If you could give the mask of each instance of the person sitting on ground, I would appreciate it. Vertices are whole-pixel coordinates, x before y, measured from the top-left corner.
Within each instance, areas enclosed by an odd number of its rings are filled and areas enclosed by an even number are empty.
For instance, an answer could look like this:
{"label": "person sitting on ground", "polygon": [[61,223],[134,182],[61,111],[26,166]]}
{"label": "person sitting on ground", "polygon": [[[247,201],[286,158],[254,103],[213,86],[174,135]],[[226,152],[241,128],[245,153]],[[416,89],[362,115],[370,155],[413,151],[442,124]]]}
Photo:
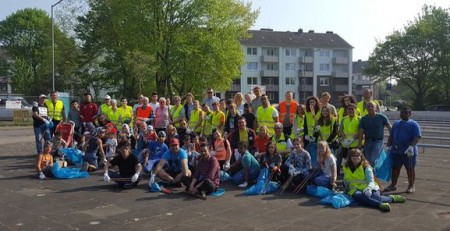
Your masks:
{"label": "person sitting on ground", "polygon": [[175,186],[180,184],[181,178],[183,176],[191,176],[191,172],[188,167],[188,157],[186,152],[180,148],[180,144],[178,138],[172,138],[170,141],[170,147],[168,151],[164,153],[161,159],[151,175],[149,185],[152,185],[155,181],[155,177],[157,176],[165,182],[169,186]]}
{"label": "person sitting on ground", "polygon": [[166,133],[167,134],[166,145],[170,146],[170,140],[173,138],[175,138],[179,140],[179,136],[178,136],[176,128],[172,125],[168,125]]}
{"label": "person sitting on ground", "polygon": [[53,175],[51,171],[51,169],[53,165],[53,158],[51,154],[50,155],[52,143],[48,141],[44,143],[43,151],[38,156],[36,164],[36,168],[38,175],[39,179],[42,180],[46,179],[48,177],[50,178],[54,176]]}
{"label": "person sitting on ground", "polygon": [[[142,167],[138,160],[136,156],[131,155],[131,146],[129,142],[124,143],[126,144],[122,144],[120,150],[117,152],[120,154],[113,158],[109,163],[104,165],[104,181],[109,182],[111,179],[116,182],[119,187],[127,189],[137,186],[140,180],[140,174],[142,170]],[[118,172],[108,171],[108,168],[114,168],[112,167],[117,166],[119,170]]]}
{"label": "person sitting on ground", "polygon": [[344,184],[345,192],[362,205],[375,208],[378,208],[384,211],[391,211],[390,203],[403,203],[406,201],[405,197],[398,195],[394,195],[384,196],[380,194],[380,189],[378,185],[375,181],[373,171],[369,163],[365,158],[361,150],[357,149],[351,149],[346,162],[343,168],[344,170]]}
{"label": "person sitting on ground", "polygon": [[110,161],[111,160],[115,157],[116,153],[116,148],[118,144],[116,137],[116,134],[110,131],[106,133],[107,138],[108,138],[105,144],[106,150],[106,159]]}
{"label": "person sitting on ground", "polygon": [[182,176],[181,181],[186,187],[186,191],[192,194],[196,194],[199,193],[203,199],[206,199],[206,195],[208,195],[216,191],[219,187],[220,172],[219,163],[215,157],[210,155],[208,148],[206,144],[202,144],[200,148],[200,156],[195,173],[192,177],[186,176]]}
{"label": "person sitting on ground", "polygon": [[289,175],[293,177],[291,182],[293,185],[297,185],[301,184],[304,180],[308,179],[310,174],[310,170],[312,169],[311,160],[310,154],[302,147],[303,143],[301,138],[294,138],[293,145],[294,145],[294,149],[290,155],[281,169],[282,170],[283,180],[287,180]]}
{"label": "person sitting on ground", "polygon": [[336,183],[337,174],[336,171],[336,159],[332,153],[326,141],[321,141],[317,143],[317,154],[318,168],[320,168],[320,172],[314,175],[314,182],[317,186],[321,186],[330,188],[334,188],[337,186]]}
{"label": "person sitting on ground", "polygon": [[183,146],[181,148],[187,152],[188,156],[188,166],[191,171],[191,172],[195,172],[195,171],[197,164],[198,159],[200,155],[195,149],[195,145],[194,140],[196,139],[196,135],[193,133],[189,134],[191,135],[186,135],[184,138]]}
{"label": "person sitting on ground", "polygon": [[277,151],[276,143],[273,141],[269,141],[266,146],[266,150],[267,150],[265,154],[261,156],[259,163],[262,168],[268,168],[270,173],[272,176],[272,181],[279,181],[281,175],[280,175],[282,163],[282,157]]}
{"label": "person sitting on ground", "polygon": [[142,155],[142,160],[139,162],[143,163],[144,169],[145,172],[150,173],[158,163],[161,158],[162,158],[163,154],[169,150],[168,146],[165,143],[166,138],[166,134],[163,130],[158,132],[158,137],[156,141],[150,141],[148,144],[148,148],[143,150]]}
{"label": "person sitting on ground", "polygon": [[121,144],[123,144],[126,142],[124,141],[130,142],[132,151],[135,149],[137,141],[128,124],[123,124],[122,127],[121,131],[119,132],[119,136],[117,149],[119,149]]}
{"label": "person sitting on ground", "polygon": [[98,157],[97,156],[97,152],[100,153],[101,160],[102,160],[104,165],[106,162],[106,157],[104,151],[102,147],[103,146],[102,137],[103,139],[105,133],[105,129],[101,128],[97,128],[96,135],[89,138],[86,149],[85,154],[83,158],[85,162],[85,166],[84,168],[87,172],[88,170],[93,171],[97,169],[99,165],[97,161]]}
{"label": "person sitting on ground", "polygon": [[247,143],[242,141],[238,143],[238,151],[241,156],[231,167],[231,169],[238,169],[239,167],[243,168],[232,176],[232,179],[235,184],[239,184],[239,187],[244,188],[248,186],[250,181],[256,180],[259,174],[260,170],[260,166],[257,160],[248,152],[247,147]]}

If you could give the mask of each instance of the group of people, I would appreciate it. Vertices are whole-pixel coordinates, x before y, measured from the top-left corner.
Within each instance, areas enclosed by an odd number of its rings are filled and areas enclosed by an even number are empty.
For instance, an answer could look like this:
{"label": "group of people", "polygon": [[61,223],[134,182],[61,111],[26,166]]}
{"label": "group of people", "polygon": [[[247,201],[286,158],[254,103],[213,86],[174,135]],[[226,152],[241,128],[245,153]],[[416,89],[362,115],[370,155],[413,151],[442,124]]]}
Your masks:
{"label": "group of people", "polygon": [[[40,176],[47,176],[46,164],[51,165],[46,142],[42,151],[41,140],[50,141],[53,132],[48,128],[51,120],[54,125],[64,120],[72,121],[76,132],[74,145],[83,151],[87,170],[94,170],[103,165],[105,181],[115,180],[122,187],[128,188],[136,185],[145,173],[150,174],[149,188],[156,183],[167,186],[186,186],[186,191],[205,197],[219,188],[220,171],[228,173],[239,187],[245,188],[256,181],[261,168],[269,168],[271,180],[295,186],[305,182],[333,189],[337,188],[337,180],[342,171],[345,191],[360,203],[386,210],[390,209],[389,202],[404,202],[405,198],[401,196],[382,196],[374,174],[373,167],[383,149],[384,129],[388,129],[389,135],[387,146],[394,165],[391,185],[383,190],[387,192],[397,190],[397,180],[402,166],[406,166],[408,177],[408,193],[414,192],[415,166],[417,155],[417,142],[421,136],[419,124],[410,119],[411,108],[403,108],[400,113],[401,120],[394,123],[392,127],[386,116],[380,113],[377,101],[372,99],[371,89],[364,90],[363,100],[358,103],[353,95],[340,95],[341,106],[337,108],[330,103],[331,94],[324,92],[319,97],[313,96],[307,98],[304,105],[295,101],[291,91],[285,92],[285,99],[276,108],[270,104],[268,95],[262,94],[261,88],[255,86],[253,97],[249,94],[236,93],[233,99],[225,100],[216,97],[212,88],[207,89],[207,96],[201,103],[190,93],[183,97],[173,96],[171,105],[169,98],[160,97],[154,92],[150,98],[140,95],[138,103],[132,107],[127,105],[127,99],[121,99],[121,105],[117,106],[117,101],[108,96],[100,106],[93,103],[91,93],[84,93],[84,102],[71,101],[70,113],[66,117],[63,106],[58,103],[57,92],[52,92],[50,101],[43,94],[33,109],[33,117],[37,151],[39,155],[37,169]],[[114,166],[119,166],[119,172],[109,171]]]}

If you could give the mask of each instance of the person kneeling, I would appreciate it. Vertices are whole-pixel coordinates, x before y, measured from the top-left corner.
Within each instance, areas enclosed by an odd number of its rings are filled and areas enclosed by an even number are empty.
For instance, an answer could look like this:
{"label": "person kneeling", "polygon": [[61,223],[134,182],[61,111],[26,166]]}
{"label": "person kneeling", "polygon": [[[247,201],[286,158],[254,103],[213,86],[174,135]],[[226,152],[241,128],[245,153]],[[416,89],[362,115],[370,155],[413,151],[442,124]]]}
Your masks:
{"label": "person kneeling", "polygon": [[380,189],[378,185],[374,180],[374,176],[372,168],[364,156],[361,150],[357,149],[352,149],[349,153],[348,158],[343,169],[344,169],[344,184],[346,193],[354,198],[359,203],[365,206],[377,208],[383,211],[391,211],[390,203],[403,203],[406,201],[405,197],[398,195],[394,195],[384,196],[380,194]]}
{"label": "person kneeling", "polygon": [[[134,187],[139,183],[142,167],[138,160],[138,159],[135,155],[131,155],[131,145],[128,141],[124,143],[119,150],[119,154],[104,166],[104,181],[109,182],[111,179],[117,183],[119,187],[122,187],[126,189]],[[108,171],[108,168],[113,168],[114,166],[118,166],[119,172]]]}
{"label": "person kneeling", "polygon": [[202,144],[199,151],[200,155],[195,173],[192,177],[186,176],[182,176],[181,181],[186,187],[186,191],[194,195],[199,194],[202,199],[206,199],[206,195],[208,195],[214,192],[218,189],[219,185],[220,173],[220,168],[218,160],[214,156],[210,156],[208,148],[206,144]]}

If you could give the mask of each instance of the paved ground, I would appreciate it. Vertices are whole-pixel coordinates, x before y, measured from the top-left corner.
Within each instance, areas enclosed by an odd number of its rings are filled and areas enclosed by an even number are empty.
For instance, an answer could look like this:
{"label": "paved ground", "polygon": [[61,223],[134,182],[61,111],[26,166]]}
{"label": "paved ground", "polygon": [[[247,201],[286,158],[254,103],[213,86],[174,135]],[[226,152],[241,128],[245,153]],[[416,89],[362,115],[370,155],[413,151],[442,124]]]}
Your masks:
{"label": "paved ground", "polygon": [[[0,230],[131,230],[402,230],[450,230],[450,151],[439,149],[427,149],[421,154],[418,166],[416,193],[406,196],[408,200],[406,204],[393,204],[391,213],[383,213],[377,210],[356,206],[340,209],[335,209],[318,204],[318,200],[304,195],[295,195],[287,192],[281,196],[272,195],[256,196],[243,196],[240,188],[224,183],[226,194],[220,197],[211,197],[204,201],[189,197],[179,192],[169,195],[148,192],[144,181],[135,189],[123,191],[114,188],[113,183],[103,183],[101,173],[94,173],[89,179],[61,180],[39,180],[35,177],[34,166],[35,159],[32,127],[0,127]],[[406,173],[402,172],[399,189],[406,189]]]}

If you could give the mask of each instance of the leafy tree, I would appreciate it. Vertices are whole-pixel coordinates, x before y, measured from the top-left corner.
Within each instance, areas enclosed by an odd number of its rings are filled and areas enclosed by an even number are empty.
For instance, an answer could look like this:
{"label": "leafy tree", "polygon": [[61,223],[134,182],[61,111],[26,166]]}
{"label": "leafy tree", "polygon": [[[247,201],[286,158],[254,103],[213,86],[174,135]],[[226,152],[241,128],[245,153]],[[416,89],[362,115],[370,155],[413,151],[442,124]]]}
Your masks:
{"label": "leafy tree", "polygon": [[[51,20],[45,11],[36,9],[24,9],[13,13],[4,20],[0,22],[0,43],[4,45],[12,59],[14,61],[12,77],[14,87],[24,94],[33,95],[37,95],[45,92],[49,92],[52,88],[52,57]],[[75,61],[77,54],[74,42],[66,37],[56,26],[55,29],[55,81],[56,89],[61,90],[67,90],[70,86],[70,82],[66,80],[72,75],[75,69]]]}
{"label": "leafy tree", "polygon": [[108,1],[90,0],[90,11],[83,17],[79,18],[80,23],[76,29],[78,36],[84,43],[83,49],[93,57],[106,57],[102,63],[109,70],[107,74],[115,84],[123,84],[124,96],[132,97],[141,92],[147,94],[155,90],[161,95],[171,96],[175,94],[183,95],[188,92],[200,95],[205,88],[213,86],[217,89],[224,90],[228,88],[234,78],[239,77],[239,66],[245,61],[238,39],[248,37],[248,30],[257,17],[257,12],[252,12],[250,5],[236,0],[142,0],[128,1],[112,0]]}
{"label": "leafy tree", "polygon": [[424,6],[421,14],[413,21],[408,23],[405,27],[403,31],[396,31],[392,34],[386,37],[386,41],[378,44],[369,59],[369,67],[365,70],[365,74],[371,75],[379,80],[385,80],[391,77],[396,78],[399,84],[407,86],[414,94],[414,107],[417,109],[424,109],[426,104],[431,103],[425,101],[431,89],[439,89],[439,84],[448,81],[448,75],[450,63],[448,57],[448,43],[449,31],[450,19],[447,11],[440,8]]}

